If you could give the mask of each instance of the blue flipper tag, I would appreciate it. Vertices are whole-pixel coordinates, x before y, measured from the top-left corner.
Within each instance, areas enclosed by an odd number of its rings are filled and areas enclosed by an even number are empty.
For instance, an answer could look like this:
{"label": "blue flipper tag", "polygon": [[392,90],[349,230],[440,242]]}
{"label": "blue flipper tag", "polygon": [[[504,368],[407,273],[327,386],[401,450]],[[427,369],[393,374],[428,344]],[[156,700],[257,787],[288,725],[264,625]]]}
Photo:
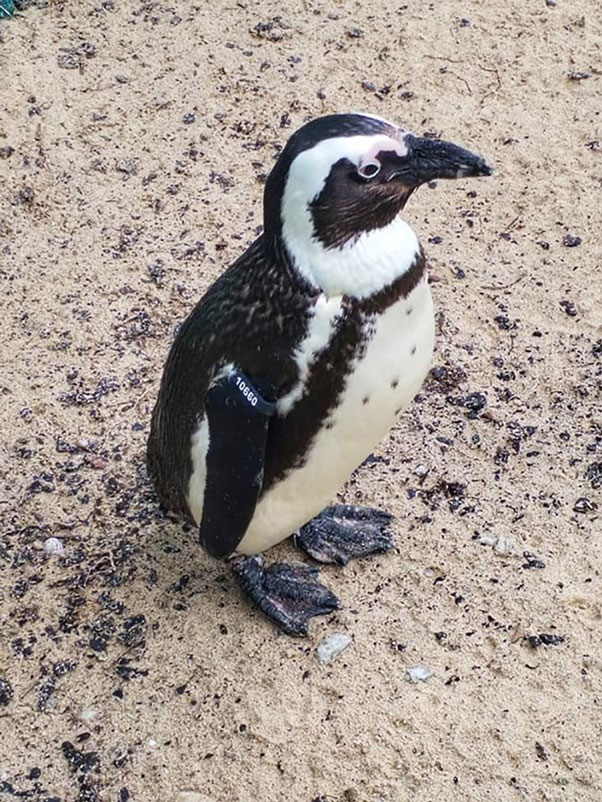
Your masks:
{"label": "blue flipper tag", "polygon": [[254,411],[267,416],[273,414],[276,408],[276,403],[265,400],[257,389],[245,374],[236,370],[228,375],[227,380],[228,384],[233,388],[237,397],[246,405]]}

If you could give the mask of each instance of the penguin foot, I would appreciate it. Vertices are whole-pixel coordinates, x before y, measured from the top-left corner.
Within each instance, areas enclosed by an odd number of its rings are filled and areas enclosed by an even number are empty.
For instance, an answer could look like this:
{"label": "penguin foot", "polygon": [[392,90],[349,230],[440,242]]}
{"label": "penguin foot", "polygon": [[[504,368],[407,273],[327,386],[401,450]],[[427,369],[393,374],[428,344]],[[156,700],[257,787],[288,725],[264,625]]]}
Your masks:
{"label": "penguin foot", "polygon": [[388,551],[394,545],[392,536],[388,529],[393,516],[388,513],[372,508],[347,505],[334,505],[329,507],[302,527],[294,536],[294,542],[316,560],[325,563],[334,563],[345,566],[351,558],[363,557],[373,553]]}
{"label": "penguin foot", "polygon": [[280,628],[288,634],[296,636],[307,636],[309,619],[315,616],[328,614],[339,608],[339,600],[328,588],[316,580],[319,569],[301,564],[277,563],[265,568],[260,556],[234,558],[232,564],[233,570],[242,588],[265,614],[277,623]]}

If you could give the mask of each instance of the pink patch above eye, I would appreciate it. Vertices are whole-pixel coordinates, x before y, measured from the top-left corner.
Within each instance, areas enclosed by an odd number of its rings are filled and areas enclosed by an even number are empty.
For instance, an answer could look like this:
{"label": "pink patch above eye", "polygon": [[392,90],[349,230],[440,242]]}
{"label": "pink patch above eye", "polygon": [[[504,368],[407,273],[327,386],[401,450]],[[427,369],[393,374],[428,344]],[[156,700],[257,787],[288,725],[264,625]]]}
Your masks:
{"label": "pink patch above eye", "polygon": [[380,152],[396,152],[401,158],[407,154],[407,148],[404,142],[397,138],[382,136],[375,139],[369,150],[364,153],[361,159],[360,166],[369,162],[378,161],[377,157]]}

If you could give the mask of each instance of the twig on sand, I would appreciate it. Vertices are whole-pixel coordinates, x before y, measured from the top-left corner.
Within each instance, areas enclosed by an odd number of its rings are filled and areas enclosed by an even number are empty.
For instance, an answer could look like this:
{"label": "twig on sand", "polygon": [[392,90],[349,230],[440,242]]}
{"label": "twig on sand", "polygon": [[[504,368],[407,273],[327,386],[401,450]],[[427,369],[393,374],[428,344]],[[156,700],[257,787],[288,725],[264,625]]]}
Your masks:
{"label": "twig on sand", "polygon": [[485,290],[495,291],[509,288],[513,286],[521,281],[526,277],[526,273],[522,273],[524,274],[519,275],[516,279],[511,282],[507,284],[494,286],[482,285],[481,284],[480,289]]}

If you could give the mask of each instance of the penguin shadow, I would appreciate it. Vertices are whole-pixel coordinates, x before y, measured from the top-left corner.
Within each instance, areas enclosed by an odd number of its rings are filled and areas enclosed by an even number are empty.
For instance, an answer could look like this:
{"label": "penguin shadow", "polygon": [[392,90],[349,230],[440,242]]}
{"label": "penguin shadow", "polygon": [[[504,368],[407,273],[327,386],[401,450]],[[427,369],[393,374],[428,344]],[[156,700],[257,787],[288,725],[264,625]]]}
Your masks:
{"label": "penguin shadow", "polygon": [[169,618],[177,618],[184,612],[189,612],[202,630],[222,617],[228,601],[244,603],[243,596],[227,564],[215,560],[205,553],[200,544],[197,527],[183,521],[158,505],[153,524],[147,528],[143,545],[149,565],[147,584],[152,586],[152,595],[158,608],[169,612]]}

